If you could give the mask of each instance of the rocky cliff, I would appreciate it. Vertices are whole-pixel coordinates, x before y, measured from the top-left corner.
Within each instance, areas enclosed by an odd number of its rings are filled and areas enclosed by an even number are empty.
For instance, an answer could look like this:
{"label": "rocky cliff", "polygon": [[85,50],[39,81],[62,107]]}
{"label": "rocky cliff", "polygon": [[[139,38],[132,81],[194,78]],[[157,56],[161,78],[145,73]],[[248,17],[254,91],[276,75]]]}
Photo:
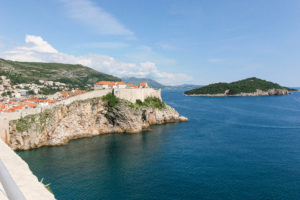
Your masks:
{"label": "rocky cliff", "polygon": [[150,125],[157,124],[161,124],[169,122],[174,122],[187,121],[187,118],[180,116],[176,110],[167,105],[161,108],[157,108],[152,105],[145,106],[133,104],[124,100],[120,100],[117,105],[112,106],[108,104],[108,102],[99,98],[95,98],[82,101],[77,101],[67,105],[59,105],[51,109],[46,110],[38,114],[27,116],[18,120],[10,121],[10,140],[9,145],[16,150],[24,150],[47,145],[61,145],[67,143],[69,140],[89,136],[93,136],[106,133],[135,133],[147,129]]}

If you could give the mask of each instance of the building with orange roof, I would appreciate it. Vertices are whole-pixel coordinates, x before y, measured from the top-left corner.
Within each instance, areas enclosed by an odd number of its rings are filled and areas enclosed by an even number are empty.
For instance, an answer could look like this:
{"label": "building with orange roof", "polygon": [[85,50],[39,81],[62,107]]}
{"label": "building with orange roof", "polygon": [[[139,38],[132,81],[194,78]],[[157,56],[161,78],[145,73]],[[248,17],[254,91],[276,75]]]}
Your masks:
{"label": "building with orange roof", "polygon": [[121,89],[126,88],[145,88],[149,87],[147,83],[148,82],[143,82],[138,85],[131,84],[127,84],[123,82],[119,82],[105,81],[100,81],[94,84],[94,90],[108,89],[119,88]]}
{"label": "building with orange roof", "polygon": [[137,85],[131,84],[127,84],[128,88],[139,88],[139,86]]}
{"label": "building with orange roof", "polygon": [[142,82],[139,84],[140,88],[148,88],[149,87],[147,82]]}
{"label": "building with orange roof", "polygon": [[115,85],[116,87],[116,83],[111,81],[100,81],[94,84],[94,90],[105,89],[109,89],[114,88]]}

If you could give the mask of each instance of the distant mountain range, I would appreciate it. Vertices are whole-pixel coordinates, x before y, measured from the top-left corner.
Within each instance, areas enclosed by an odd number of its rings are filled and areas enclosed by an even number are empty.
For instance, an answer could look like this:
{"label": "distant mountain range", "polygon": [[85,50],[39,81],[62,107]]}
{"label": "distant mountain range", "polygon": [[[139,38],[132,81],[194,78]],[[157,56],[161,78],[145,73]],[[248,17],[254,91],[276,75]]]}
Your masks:
{"label": "distant mountain range", "polygon": [[[104,81],[120,81],[121,79],[117,77],[97,71],[91,68],[78,64],[47,63],[37,62],[22,62],[6,60],[0,58],[0,76],[2,75],[6,76],[11,80],[13,84],[26,83],[38,82],[38,80],[47,80],[56,81],[70,85],[74,86],[76,88],[84,88],[88,84],[93,85],[95,82],[103,80]],[[195,85],[187,84],[172,86],[164,85],[152,79],[147,78],[123,77],[122,81],[129,84],[138,84],[141,82],[147,82],[150,87],[158,89],[158,88],[167,89],[192,89],[202,87],[199,85]]]}
{"label": "distant mountain range", "polygon": [[166,87],[162,84],[154,80],[147,78],[143,78],[129,77],[125,77],[121,79],[123,80],[122,81],[128,84],[133,84],[137,85],[141,82],[147,82],[150,87],[155,88],[162,88]]}
{"label": "distant mountain range", "polygon": [[158,89],[160,88],[163,89],[192,89],[202,87],[201,85],[184,84],[180,85],[171,86],[167,85],[164,85],[152,79],[148,78],[143,78],[129,77],[125,77],[121,79],[123,80],[122,81],[128,84],[136,84],[136,85],[140,83],[141,82],[147,82],[150,87]]}

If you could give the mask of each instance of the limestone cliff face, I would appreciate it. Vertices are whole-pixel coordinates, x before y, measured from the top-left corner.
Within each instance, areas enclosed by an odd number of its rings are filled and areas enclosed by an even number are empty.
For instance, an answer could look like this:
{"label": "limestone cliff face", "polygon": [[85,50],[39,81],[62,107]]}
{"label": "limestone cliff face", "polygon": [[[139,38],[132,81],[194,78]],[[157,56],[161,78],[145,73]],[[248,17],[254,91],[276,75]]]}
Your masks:
{"label": "limestone cliff face", "polygon": [[10,122],[10,141],[9,145],[14,149],[23,150],[40,147],[46,145],[59,145],[67,143],[69,140],[82,137],[91,136],[107,133],[136,133],[148,128],[150,125],[157,124],[162,124],[168,122],[172,122],[187,121],[187,118],[180,116],[176,110],[167,105],[165,108],[159,109],[152,107],[136,107],[125,101],[121,101],[117,106],[109,107],[104,101],[99,98],[80,101],[76,101],[69,105],[60,105],[50,110],[46,110],[40,114],[27,116],[24,118]]}

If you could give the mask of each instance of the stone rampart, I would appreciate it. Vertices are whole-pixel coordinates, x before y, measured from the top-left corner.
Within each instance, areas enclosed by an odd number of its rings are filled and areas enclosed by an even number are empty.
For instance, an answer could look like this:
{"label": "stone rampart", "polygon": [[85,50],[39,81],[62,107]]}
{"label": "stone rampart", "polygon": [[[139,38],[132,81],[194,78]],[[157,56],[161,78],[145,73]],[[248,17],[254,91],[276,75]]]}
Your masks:
{"label": "stone rampart", "polygon": [[133,103],[135,103],[138,99],[142,101],[143,101],[148,97],[156,97],[160,99],[161,99],[161,91],[160,89],[158,90],[151,88],[129,88],[127,89],[114,89],[114,95],[118,97],[118,98],[125,99]]}
{"label": "stone rampart", "polygon": [[137,99],[144,101],[148,97],[156,97],[161,99],[161,89],[157,90],[152,88],[126,88],[122,89],[112,89],[96,90],[75,96],[69,98],[55,103],[44,106],[39,106],[36,108],[29,108],[18,111],[11,113],[0,113],[0,137],[4,142],[9,140],[9,121],[19,119],[26,116],[40,113],[44,110],[51,109],[56,106],[61,104],[66,105],[70,104],[75,101],[78,101],[93,98],[101,97],[109,93],[112,93],[119,98],[127,100],[133,103],[135,103]]}

